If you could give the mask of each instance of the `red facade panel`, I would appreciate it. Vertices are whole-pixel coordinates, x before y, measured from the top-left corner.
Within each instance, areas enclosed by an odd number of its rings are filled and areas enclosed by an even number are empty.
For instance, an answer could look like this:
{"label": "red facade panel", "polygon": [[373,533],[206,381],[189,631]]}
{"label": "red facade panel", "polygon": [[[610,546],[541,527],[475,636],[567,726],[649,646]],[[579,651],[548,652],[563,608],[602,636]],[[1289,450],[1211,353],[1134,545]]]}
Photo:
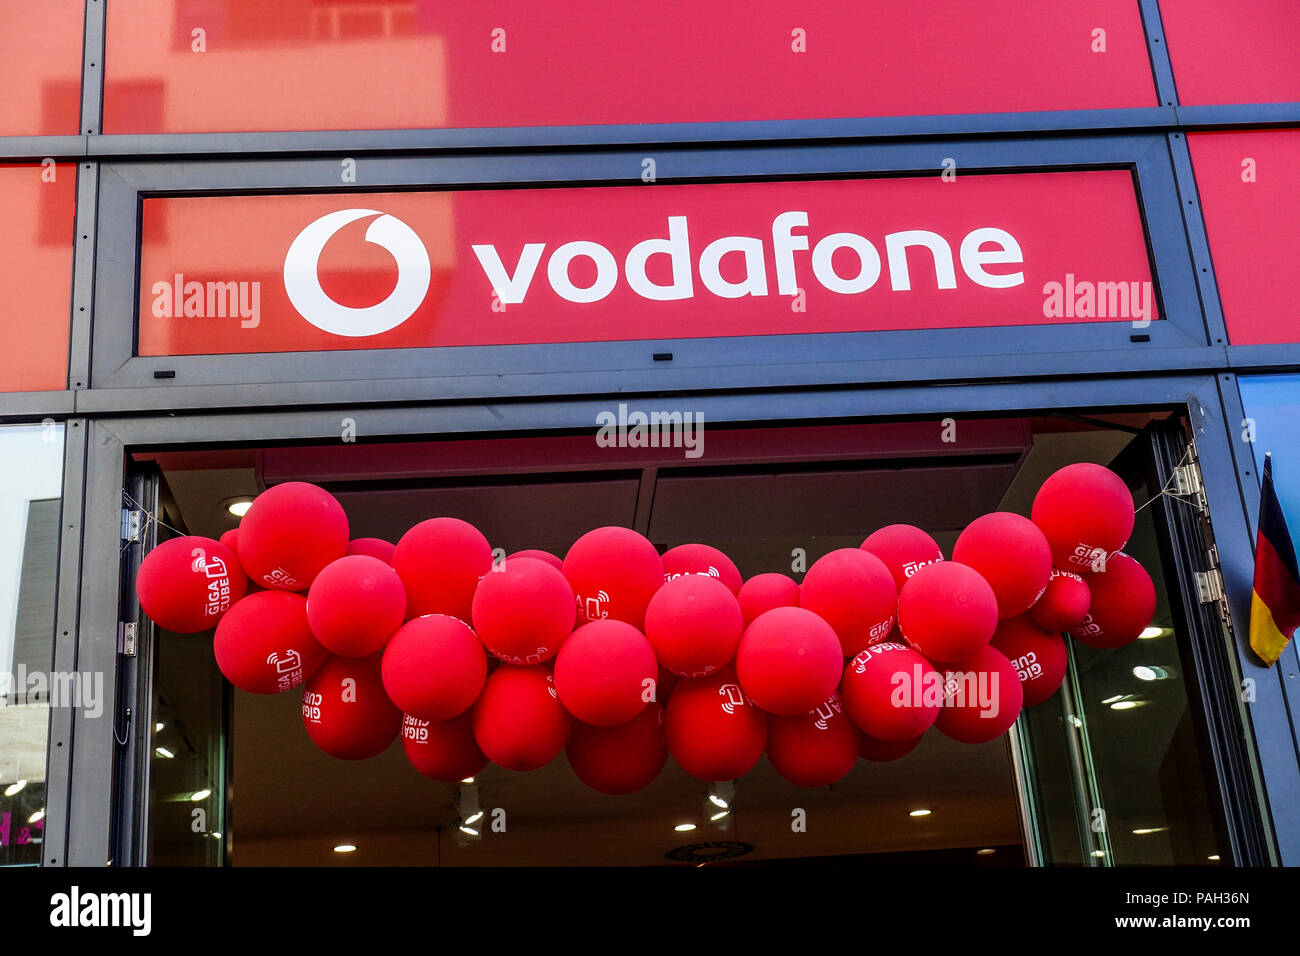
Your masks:
{"label": "red facade panel", "polygon": [[0,136],[75,135],[79,130],[83,43],[84,0],[41,0],[37,2],[14,1],[0,4]]}
{"label": "red facade panel", "polygon": [[886,0],[823,0],[816,4],[763,0],[739,5],[721,0],[665,0],[650,7],[599,0],[450,2],[445,0],[137,0],[108,4],[104,132],[112,133],[491,127],[767,120],[1154,106],[1154,87],[1137,0],[1086,0],[1021,3],[1008,0],[939,0],[926,4],[922,20],[915,6]]}
{"label": "red facade panel", "polygon": [[1300,5],[1291,0],[1162,0],[1159,4],[1180,103],[1186,105],[1285,102],[1300,101]]}
{"label": "red facade panel", "polygon": [[0,351],[0,392],[66,389],[67,377],[77,170],[75,164],[0,165],[0,264],[0,340],[7,344]]}
{"label": "red facade panel", "polygon": [[1289,283],[1297,276],[1296,250],[1300,240],[1300,186],[1294,171],[1300,163],[1300,130],[1211,132],[1188,135],[1188,140],[1230,343],[1239,344],[1300,343],[1300,318]]}

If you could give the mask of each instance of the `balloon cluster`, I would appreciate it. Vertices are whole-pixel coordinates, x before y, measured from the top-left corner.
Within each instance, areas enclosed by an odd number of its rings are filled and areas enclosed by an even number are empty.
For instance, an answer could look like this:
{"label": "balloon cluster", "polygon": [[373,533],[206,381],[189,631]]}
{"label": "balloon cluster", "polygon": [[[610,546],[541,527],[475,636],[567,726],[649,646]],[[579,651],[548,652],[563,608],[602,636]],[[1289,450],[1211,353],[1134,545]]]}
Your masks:
{"label": "balloon cluster", "polygon": [[1065,677],[1067,655],[1062,633],[1093,647],[1115,649],[1136,639],[1155,613],[1155,590],[1147,571],[1122,552],[1134,525],[1134,505],[1124,482],[1102,466],[1075,463],[1053,474],[1037,493],[1030,518],[1002,512],[981,516],[960,533],[949,561],[926,531],[904,524],[883,527],[855,548],[832,551],[809,567],[801,582],[770,572],[745,580],[725,553],[703,544],[685,544],[660,555],[650,540],[624,527],[601,527],[579,537],[562,560],[544,551],[520,551],[496,562],[486,537],[466,521],[444,516],[420,522],[393,544],[376,539],[351,539],[344,508],[324,489],[298,481],[275,486],[256,498],[239,527],[217,541],[192,535],[169,540],[151,551],[140,568],[137,592],[144,611],[164,629],[191,634],[215,628],[214,651],[219,669],[237,688],[262,695],[300,689],[305,732],[327,755],[352,760],[375,756],[400,735],[407,758],[420,773],[446,783],[475,775],[491,762],[513,770],[536,770],[564,751],[577,776],[598,792],[626,795],[650,784],[671,754],[687,774],[710,782],[743,776],[766,753],[775,770],[797,785],[819,788],[841,779],[858,759],[893,761],[911,751],[931,726],[961,743],[985,743],[1005,733],[1023,709],[1051,697]]}

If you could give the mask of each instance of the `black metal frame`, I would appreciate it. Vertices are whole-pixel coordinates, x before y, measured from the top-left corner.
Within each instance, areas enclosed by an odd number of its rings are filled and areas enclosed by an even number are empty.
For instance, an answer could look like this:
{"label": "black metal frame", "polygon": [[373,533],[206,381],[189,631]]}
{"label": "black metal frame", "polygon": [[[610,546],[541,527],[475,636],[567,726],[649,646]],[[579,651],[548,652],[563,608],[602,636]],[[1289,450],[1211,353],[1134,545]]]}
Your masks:
{"label": "black metal frame", "polygon": [[[1300,103],[1179,106],[1156,0],[1139,0],[1159,105],[1152,108],[1029,113],[587,127],[101,136],[105,1],[85,0],[81,131],[75,136],[0,137],[0,162],[76,161],[78,185],[68,388],[56,391],[0,394],[0,422],[56,418],[67,426],[53,667],[117,673],[119,507],[129,448],[223,442],[337,440],[342,407],[364,437],[589,427],[612,395],[677,393],[674,402],[707,411],[710,422],[874,416],[913,417],[1061,408],[1180,407],[1196,429],[1230,604],[1239,628],[1248,620],[1258,488],[1249,455],[1238,455],[1236,372],[1300,368],[1300,345],[1230,346],[1226,337],[1185,136],[1195,130],[1300,126]],[[640,160],[652,150],[662,181],[910,171],[932,174],[949,154],[965,169],[1125,166],[1134,168],[1169,322],[1152,323],[1150,343],[1131,343],[1124,322],[1072,328],[782,336],[778,352],[770,338],[601,344],[584,352],[602,371],[585,373],[560,347],[497,347],[485,354],[310,353],[311,375],[304,374],[301,355],[238,358],[241,375],[222,374],[220,359],[168,360],[177,377],[164,383],[151,378],[162,363],[123,355],[134,312],[134,253],[133,232],[139,191],[338,189],[338,158],[358,157],[358,190],[475,184],[555,185],[566,182],[639,182]],[[108,857],[114,752],[111,720],[51,709],[44,863],[102,865]],[[1291,705],[1285,672],[1300,671],[1294,646],[1274,670],[1261,667],[1238,632],[1234,655],[1241,675],[1257,683],[1250,715],[1267,798],[1275,808],[1300,804],[1300,697]],[[1278,859],[1300,863],[1300,821],[1275,818]],[[654,351],[674,351],[672,363],[652,363]]]}

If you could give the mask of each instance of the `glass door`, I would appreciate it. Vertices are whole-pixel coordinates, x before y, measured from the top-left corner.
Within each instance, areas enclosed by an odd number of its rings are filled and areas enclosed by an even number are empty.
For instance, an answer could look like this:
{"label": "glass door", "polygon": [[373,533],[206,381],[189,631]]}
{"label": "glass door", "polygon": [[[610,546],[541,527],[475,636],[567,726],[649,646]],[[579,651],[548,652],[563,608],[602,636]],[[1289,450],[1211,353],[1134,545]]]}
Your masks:
{"label": "glass door", "polygon": [[1126,550],[1150,572],[1158,593],[1155,618],[1138,641],[1117,650],[1098,650],[1068,639],[1069,666],[1065,682],[1052,700],[1023,714],[1012,736],[1030,859],[1048,865],[1254,865],[1268,862],[1268,842],[1246,736],[1249,731],[1231,649],[1232,632],[1220,612],[1222,594],[1195,448],[1177,418],[1148,424],[1110,466],[1129,482],[1139,508],[1134,532]]}

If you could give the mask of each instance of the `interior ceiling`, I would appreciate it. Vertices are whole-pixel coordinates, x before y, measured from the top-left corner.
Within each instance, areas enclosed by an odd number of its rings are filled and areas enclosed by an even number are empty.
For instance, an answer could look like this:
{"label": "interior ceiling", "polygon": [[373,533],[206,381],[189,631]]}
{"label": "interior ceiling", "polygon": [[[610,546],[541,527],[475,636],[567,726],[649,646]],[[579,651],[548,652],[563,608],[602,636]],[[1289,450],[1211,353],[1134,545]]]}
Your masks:
{"label": "interior ceiling", "polygon": [[[753,859],[1020,844],[1006,739],[977,747],[957,745],[936,731],[905,759],[883,765],[863,761],[836,787],[814,791],[792,787],[764,761],[742,780],[736,829],[726,834],[704,825],[693,833],[675,833],[673,824],[698,820],[705,785],[686,776],[671,760],[661,777],[639,794],[613,799],[590,791],[574,777],[563,755],[539,771],[520,775],[491,766],[479,777],[481,805],[506,809],[509,839],[491,833],[463,848],[454,841],[454,787],[428,781],[409,767],[398,741],[377,757],[359,764],[331,759],[315,748],[301,727],[298,694],[264,697],[234,693],[233,849],[235,863],[656,863],[672,848],[699,841],[736,839],[754,844]],[[724,548],[747,575],[772,570],[789,572],[792,548],[806,548],[808,563],[836,547],[856,547],[867,533],[884,524],[903,520],[929,529],[948,553],[961,527],[979,514],[1000,509],[1027,513],[1034,492],[1048,474],[1069,461],[1109,462],[1133,436],[1128,432],[1053,422],[1020,448],[960,461],[824,463],[803,469],[751,468],[745,473],[659,474],[645,526],[658,546],[701,540]],[[640,476],[608,473],[561,476],[561,480],[468,479],[450,484],[409,479],[415,486],[367,488],[353,481],[336,487],[355,535],[396,540],[405,529],[430,516],[452,514],[477,524],[497,548],[542,547],[561,555],[578,535],[601,524],[636,524]],[[220,468],[162,467],[188,531],[215,536],[237,524],[221,502],[259,490],[258,461],[225,460]],[[808,810],[808,832],[792,833],[789,820],[795,806]],[[329,850],[338,841],[354,842],[365,851],[341,858]],[[190,690],[173,696],[181,725]],[[915,807],[934,808],[932,816],[915,820],[905,813]]]}

